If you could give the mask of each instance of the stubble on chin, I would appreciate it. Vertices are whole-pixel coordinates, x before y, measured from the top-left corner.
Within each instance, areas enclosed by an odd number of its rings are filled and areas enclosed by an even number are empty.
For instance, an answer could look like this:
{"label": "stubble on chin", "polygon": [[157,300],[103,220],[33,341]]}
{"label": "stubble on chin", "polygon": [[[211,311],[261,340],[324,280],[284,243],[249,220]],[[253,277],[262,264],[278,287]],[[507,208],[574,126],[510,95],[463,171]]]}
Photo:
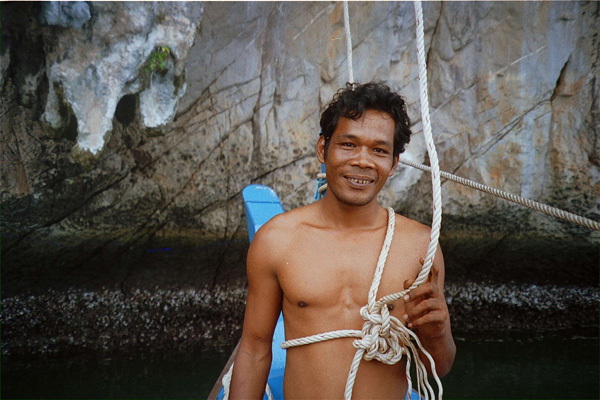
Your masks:
{"label": "stubble on chin", "polygon": [[377,194],[373,196],[369,194],[352,196],[351,194],[340,193],[334,188],[328,187],[328,191],[340,202],[346,205],[353,206],[364,206],[372,202],[377,196]]}

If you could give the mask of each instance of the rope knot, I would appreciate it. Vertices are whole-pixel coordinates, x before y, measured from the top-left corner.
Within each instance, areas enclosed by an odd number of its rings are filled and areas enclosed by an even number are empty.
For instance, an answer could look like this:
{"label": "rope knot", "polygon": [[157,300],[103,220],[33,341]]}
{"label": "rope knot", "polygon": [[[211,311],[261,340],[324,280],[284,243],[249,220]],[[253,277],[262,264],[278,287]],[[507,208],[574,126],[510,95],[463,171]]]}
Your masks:
{"label": "rope knot", "polygon": [[[403,344],[406,339],[402,333],[401,322],[395,317],[390,315],[386,304],[380,304],[373,307],[363,306],[359,312],[365,321],[362,328],[362,338],[355,340],[353,344],[355,348],[365,350],[364,356],[365,360],[369,361],[374,359],[383,363],[392,365],[400,361],[404,352],[404,348]],[[408,338],[409,343],[411,338]]]}

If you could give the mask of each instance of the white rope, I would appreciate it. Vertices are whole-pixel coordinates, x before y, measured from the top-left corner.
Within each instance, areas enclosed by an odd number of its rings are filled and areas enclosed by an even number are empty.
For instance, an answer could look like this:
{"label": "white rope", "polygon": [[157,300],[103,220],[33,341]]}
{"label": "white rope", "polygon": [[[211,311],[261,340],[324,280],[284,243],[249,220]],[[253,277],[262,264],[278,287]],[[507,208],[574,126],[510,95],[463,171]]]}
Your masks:
{"label": "white rope", "polygon": [[[376,360],[388,364],[396,364],[406,353],[406,373],[408,384],[408,392],[412,390],[410,371],[411,362],[414,357],[419,395],[423,394],[426,400],[435,398],[434,392],[427,379],[427,371],[411,338],[415,340],[417,345],[430,361],[432,373],[439,389],[438,398],[442,398],[443,388],[435,369],[435,363],[432,357],[422,346],[417,336],[396,318],[389,315],[388,304],[399,299],[426,281],[431,269],[437,248],[441,223],[441,187],[437,154],[433,140],[431,130],[427,89],[427,73],[425,61],[423,23],[421,4],[418,0],[414,3],[415,11],[420,90],[421,109],[424,133],[428,152],[432,165],[433,217],[430,240],[423,267],[415,281],[408,289],[382,297],[378,302],[376,296],[394,232],[395,216],[393,209],[388,209],[388,228],[369,294],[367,305],[361,308],[360,313],[365,321],[361,331],[351,330],[334,331],[286,341],[281,346],[285,349],[291,347],[344,337],[360,337],[352,343],[357,349],[349,373],[344,394],[346,399],[351,399],[353,387],[360,362],[363,357],[367,360]],[[352,49],[347,2],[344,2],[344,16],[350,80],[353,81],[352,58]]]}
{"label": "white rope", "polygon": [[354,79],[352,57],[352,40],[351,36],[349,15],[348,6],[348,1],[343,1],[344,25],[346,38],[347,58],[348,74],[350,83],[354,83]]}
{"label": "white rope", "polygon": [[[423,267],[420,273],[410,289],[411,291],[426,281],[433,263],[439,240],[439,234],[441,226],[442,207],[441,194],[441,188],[438,158],[432,134],[429,112],[429,108],[427,86],[427,71],[425,58],[424,41],[424,34],[422,8],[420,0],[414,2],[415,13],[418,63],[419,70],[420,100],[424,134],[428,152],[432,167],[431,171],[432,181],[433,203],[433,216],[430,240]],[[350,29],[350,25],[347,1],[344,1],[344,22],[346,33],[347,54],[348,66],[350,81],[353,82],[353,76],[352,43]]]}
{"label": "white rope", "polygon": [[[600,231],[600,223],[582,216],[532,200],[497,189],[485,185],[459,176],[454,175],[444,171],[440,171],[440,175],[445,178],[463,185],[492,195],[549,215],[564,220],[569,221],[596,231]],[[400,156],[400,162],[424,171],[429,172],[431,167],[413,161],[401,155]]]}
{"label": "white rope", "polygon": [[427,151],[430,159],[431,165],[432,189],[433,193],[433,215],[430,241],[423,268],[414,283],[409,290],[416,288],[426,281],[432,265],[438,244],[442,213],[441,188],[438,159],[437,153],[433,139],[429,114],[429,108],[427,86],[427,73],[425,57],[423,19],[421,1],[414,1],[416,24],[417,50],[419,74],[420,98],[424,137],[426,141]]}
{"label": "white rope", "polygon": [[[439,170],[436,152],[434,164],[431,153],[429,156],[435,169],[431,176],[437,176],[433,180],[439,180],[440,175],[447,179],[529,208],[563,220],[569,221],[596,231],[600,231],[600,223],[582,216],[500,190]],[[414,2],[417,28],[417,50],[419,62],[419,73],[421,106],[424,134],[431,133],[431,126],[429,118],[429,110],[427,94],[427,76],[425,62],[425,55],[423,43],[423,26],[421,5],[418,1]],[[352,44],[347,1],[344,1],[344,23],[346,30],[346,37],[350,82],[353,82]],[[400,162],[428,172],[432,171],[430,167],[425,165],[413,162],[400,154]],[[439,207],[436,201],[437,196],[434,192],[434,209],[439,208],[441,217],[441,196]],[[327,189],[327,183],[318,189],[319,195]],[[433,239],[428,249],[428,255],[433,248]],[[432,238],[436,226],[434,222],[432,229]],[[325,174],[319,174],[317,178],[325,178]],[[435,191],[436,184],[434,181],[433,186]],[[424,278],[428,275],[423,273]],[[439,226],[437,232],[439,233]]]}
{"label": "white rope", "polygon": [[[419,349],[428,358],[434,378],[439,388],[438,399],[442,398],[443,388],[435,368],[434,360],[421,344],[417,336],[395,317],[389,315],[388,304],[399,299],[426,281],[432,265],[438,243],[441,220],[441,193],[438,160],[431,132],[427,91],[427,74],[424,55],[424,40],[421,5],[418,0],[415,4],[416,29],[422,118],[427,149],[432,165],[433,205],[434,209],[430,242],[423,267],[415,281],[408,289],[385,296],[376,301],[376,297],[382,274],[393,237],[395,224],[395,211],[388,207],[388,226],[368,298],[368,304],[361,308],[360,313],[365,321],[361,331],[351,330],[340,330],[286,341],[280,346],[285,349],[296,346],[309,344],[337,338],[350,337],[359,338],[352,343],[357,350],[350,368],[344,395],[347,400],[351,400],[353,387],[359,365],[363,357],[369,361],[374,359],[390,365],[397,363],[406,353],[406,376],[408,384],[408,393],[412,393],[412,382],[410,374],[410,368],[413,356],[416,369],[417,385],[419,396],[427,400],[435,398],[434,392],[428,381],[426,368],[419,355]],[[344,0],[344,18],[346,37],[349,76],[350,82],[354,82],[352,63],[352,47],[348,8],[347,2]],[[228,395],[233,366],[223,379],[226,395]],[[417,346],[412,342],[411,337],[416,342]],[[322,190],[326,190],[326,186],[322,186]],[[270,392],[267,384],[267,394]]]}
{"label": "white rope", "polygon": [[[600,224],[595,221],[537,202],[477,183],[439,170],[439,164],[431,129],[427,87],[427,72],[425,58],[423,19],[421,1],[414,1],[415,12],[421,110],[423,125],[423,130],[431,167],[416,163],[400,155],[400,162],[431,173],[433,197],[433,215],[430,241],[423,267],[412,286],[405,290],[385,296],[376,301],[376,296],[393,236],[395,224],[395,211],[388,207],[388,226],[368,298],[368,304],[361,308],[360,313],[364,320],[362,330],[338,330],[285,341],[280,345],[283,349],[346,337],[358,338],[352,343],[357,349],[349,373],[344,394],[346,399],[351,399],[353,387],[360,362],[364,358],[369,361],[374,359],[383,363],[392,365],[401,360],[402,356],[406,354],[406,376],[408,384],[408,393],[412,393],[412,382],[410,374],[410,368],[413,356],[415,361],[418,395],[426,400],[435,398],[435,393],[428,381],[426,368],[419,356],[419,349],[428,358],[434,378],[439,389],[438,400],[443,397],[443,387],[437,374],[433,358],[425,349],[416,335],[395,317],[390,315],[387,305],[399,299],[426,281],[432,267],[439,240],[439,235],[441,224],[441,189],[440,174],[445,178],[564,220],[570,221],[594,230],[600,230]],[[347,0],[343,4],[346,39],[349,82],[354,83],[352,61],[352,44]],[[233,365],[223,379],[225,400],[229,398],[229,390]],[[274,399],[268,383],[265,390],[269,400]],[[320,194],[327,189],[327,183],[317,189]],[[319,174],[317,178],[325,178],[326,174]]]}
{"label": "white rope", "polygon": [[389,314],[388,304],[402,297],[413,289],[407,289],[391,295],[385,296],[378,300],[376,298],[382,275],[393,238],[395,227],[395,213],[392,208],[388,208],[388,224],[385,237],[375,271],[373,281],[368,296],[368,304],[361,308],[360,313],[364,320],[362,330],[338,330],[285,341],[281,346],[284,349],[339,338],[351,337],[357,339],[352,343],[357,350],[353,359],[348,376],[344,395],[346,399],[351,399],[353,387],[359,366],[363,357],[367,361],[376,360],[386,364],[392,365],[401,360],[403,355],[406,355],[406,373],[408,384],[408,392],[412,392],[412,381],[410,375],[410,367],[414,357],[416,368],[417,386],[419,395],[425,399],[435,398],[434,391],[428,381],[426,368],[419,356],[419,349],[430,361],[435,381],[440,389],[439,396],[441,400],[442,392],[441,383],[436,373],[434,360],[421,344],[417,336],[395,317]]}
{"label": "white rope", "polygon": [[[232,375],[233,370],[235,362],[233,362],[230,368],[223,378],[222,380],[223,388],[224,393],[223,400],[228,400],[229,398],[230,386]],[[265,392],[267,396],[268,400],[274,400],[274,398],[271,390],[268,384],[268,382],[266,385]]]}
{"label": "white rope", "polygon": [[[432,180],[433,204],[433,214],[431,236],[423,267],[421,271],[410,289],[411,291],[425,282],[432,266],[439,239],[439,234],[441,226],[442,207],[441,194],[441,188],[438,158],[433,139],[430,120],[427,85],[427,71],[425,58],[423,18],[421,2],[416,0],[414,3],[419,76],[421,113],[423,124],[423,130],[427,148],[432,168],[431,172]],[[344,1],[344,22],[346,30],[347,55],[347,61],[350,78],[353,82],[352,55],[352,49],[349,16],[347,1]]]}

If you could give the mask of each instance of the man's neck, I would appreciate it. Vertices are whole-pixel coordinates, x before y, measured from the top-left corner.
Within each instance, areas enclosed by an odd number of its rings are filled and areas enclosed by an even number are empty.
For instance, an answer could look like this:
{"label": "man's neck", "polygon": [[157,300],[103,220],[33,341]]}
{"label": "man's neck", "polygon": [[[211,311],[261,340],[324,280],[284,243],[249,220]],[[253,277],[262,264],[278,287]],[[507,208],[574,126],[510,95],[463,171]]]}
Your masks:
{"label": "man's neck", "polygon": [[321,203],[321,215],[325,224],[338,229],[375,229],[380,227],[387,222],[387,211],[375,200],[366,205],[360,206],[354,206],[341,202],[331,194],[327,194]]}

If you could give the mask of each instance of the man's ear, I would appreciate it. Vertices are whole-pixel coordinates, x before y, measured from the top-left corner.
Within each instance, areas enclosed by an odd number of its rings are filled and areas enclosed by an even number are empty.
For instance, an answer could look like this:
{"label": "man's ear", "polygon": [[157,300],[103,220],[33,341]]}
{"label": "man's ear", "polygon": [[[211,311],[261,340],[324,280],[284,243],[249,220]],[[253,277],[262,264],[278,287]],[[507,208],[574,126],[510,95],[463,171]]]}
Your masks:
{"label": "man's ear", "polygon": [[394,174],[398,166],[399,160],[399,155],[397,155],[393,160],[393,165],[391,170],[388,176],[388,177],[392,177]]}
{"label": "man's ear", "polygon": [[325,140],[324,136],[320,135],[318,140],[317,143],[316,148],[317,158],[320,163],[323,164],[325,163]]}

